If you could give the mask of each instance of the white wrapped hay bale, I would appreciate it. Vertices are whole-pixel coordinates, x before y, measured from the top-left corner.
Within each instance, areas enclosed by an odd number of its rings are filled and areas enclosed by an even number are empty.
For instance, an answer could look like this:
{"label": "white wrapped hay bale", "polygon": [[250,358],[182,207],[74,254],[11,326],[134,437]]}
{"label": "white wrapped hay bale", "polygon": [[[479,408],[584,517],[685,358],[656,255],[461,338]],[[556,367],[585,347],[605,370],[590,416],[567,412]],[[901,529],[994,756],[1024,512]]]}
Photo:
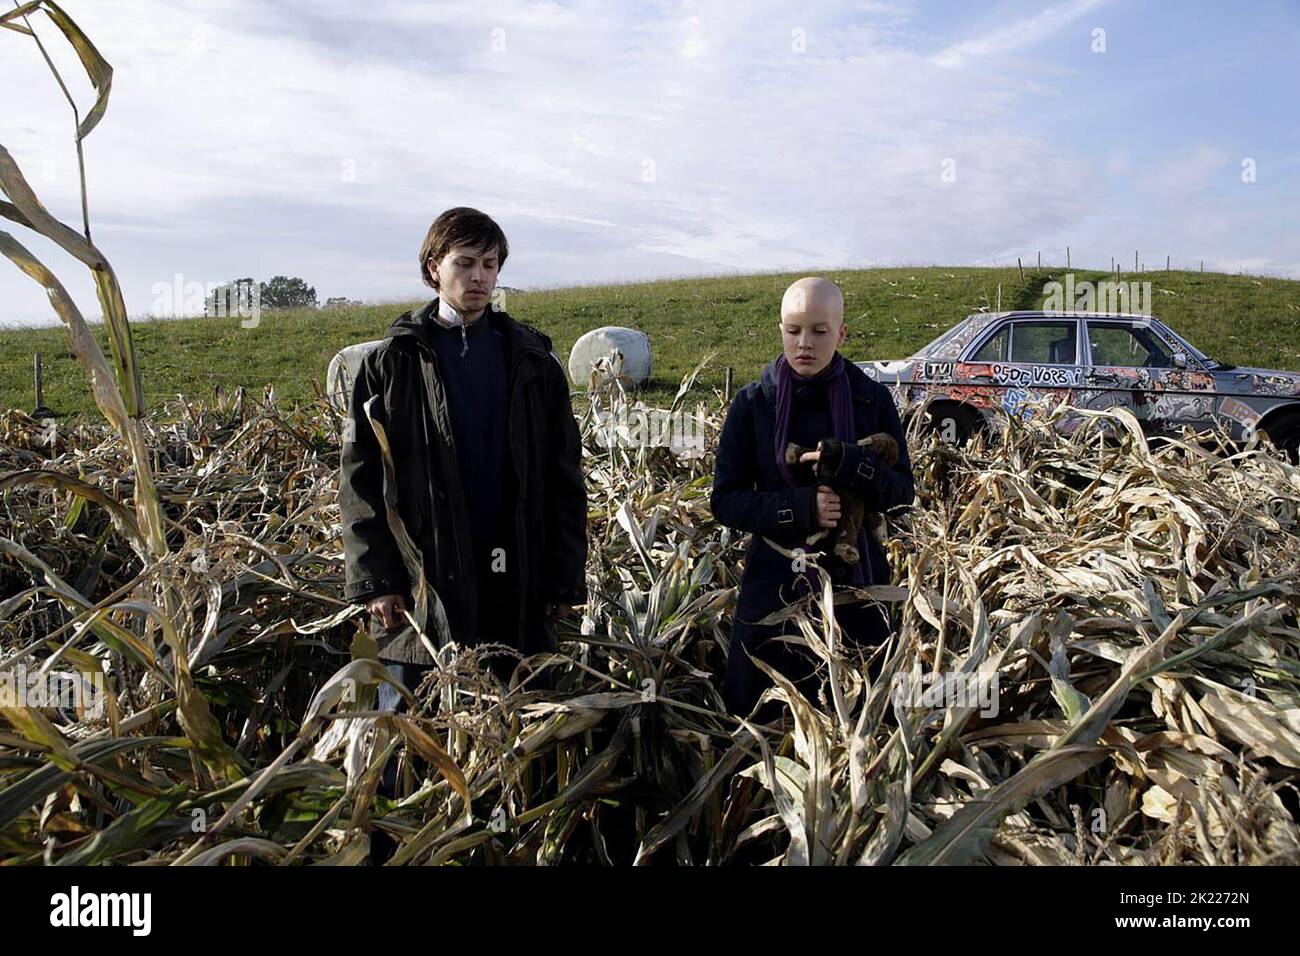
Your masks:
{"label": "white wrapped hay bale", "polygon": [[326,393],[332,403],[341,411],[346,412],[354,381],[364,356],[382,343],[382,339],[347,346],[337,352],[331,361],[327,370]]}
{"label": "white wrapped hay bale", "polygon": [[579,387],[587,387],[592,369],[597,361],[614,353],[621,354],[621,369],[620,380],[625,387],[645,385],[650,379],[652,368],[652,358],[650,341],[644,333],[632,329],[610,326],[595,329],[584,334],[575,343],[570,354],[568,368],[571,379]]}

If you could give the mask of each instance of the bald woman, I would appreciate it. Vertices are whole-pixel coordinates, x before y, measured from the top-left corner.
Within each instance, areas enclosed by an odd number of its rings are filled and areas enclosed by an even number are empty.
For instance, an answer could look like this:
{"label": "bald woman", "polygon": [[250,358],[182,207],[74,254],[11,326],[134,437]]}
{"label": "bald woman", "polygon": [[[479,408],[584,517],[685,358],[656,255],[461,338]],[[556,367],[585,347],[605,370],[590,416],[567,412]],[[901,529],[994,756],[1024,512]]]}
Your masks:
{"label": "bald woman", "polygon": [[[805,695],[814,701],[818,679],[812,653],[775,638],[784,633],[798,633],[793,624],[761,625],[756,622],[818,588],[817,579],[766,543],[765,537],[788,550],[828,551],[821,563],[838,587],[890,583],[890,572],[883,549],[870,534],[860,538],[860,560],[850,566],[831,553],[827,543],[808,547],[806,537],[820,530],[834,528],[841,517],[846,492],[860,497],[868,511],[887,512],[913,503],[914,485],[911,464],[898,415],[889,391],[838,352],[846,334],[843,297],[837,285],[821,277],[805,277],[790,285],[782,298],[780,317],[781,354],[734,397],[718,446],[711,503],[714,516],[724,525],[751,535],[735,616],[723,690],[729,713],[748,715],[769,682],[749,658],[752,653],[798,683]],[[847,639],[871,647],[887,638],[889,625],[877,606],[858,603],[836,606],[836,619]],[[893,437],[900,452],[893,466],[856,441],[881,431]],[[790,442],[815,450],[793,466],[786,463],[785,449]]]}

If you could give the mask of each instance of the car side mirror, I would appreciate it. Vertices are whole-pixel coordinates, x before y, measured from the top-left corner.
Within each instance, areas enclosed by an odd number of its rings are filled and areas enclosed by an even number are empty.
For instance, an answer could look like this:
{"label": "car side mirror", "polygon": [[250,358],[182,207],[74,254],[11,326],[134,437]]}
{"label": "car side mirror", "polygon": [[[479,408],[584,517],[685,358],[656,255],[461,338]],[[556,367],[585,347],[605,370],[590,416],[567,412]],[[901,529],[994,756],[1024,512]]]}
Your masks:
{"label": "car side mirror", "polygon": [[1172,363],[1175,368],[1182,369],[1186,369],[1188,366],[1188,362],[1187,355],[1182,352],[1175,352],[1172,359]]}

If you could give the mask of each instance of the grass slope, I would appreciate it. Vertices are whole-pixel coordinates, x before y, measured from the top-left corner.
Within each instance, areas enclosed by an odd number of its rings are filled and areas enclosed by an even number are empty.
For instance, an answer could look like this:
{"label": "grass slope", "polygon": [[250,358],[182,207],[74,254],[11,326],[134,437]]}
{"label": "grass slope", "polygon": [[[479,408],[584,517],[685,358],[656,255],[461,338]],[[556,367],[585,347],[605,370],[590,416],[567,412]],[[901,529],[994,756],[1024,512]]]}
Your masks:
{"label": "grass slope", "polygon": [[[646,331],[654,349],[654,377],[646,397],[654,402],[671,396],[683,375],[711,352],[716,366],[701,379],[704,386],[721,386],[724,366],[734,368],[736,385],[752,379],[779,350],[776,326],[781,293],[801,272],[584,287],[512,293],[506,304],[512,315],[549,333],[562,359],[580,334],[601,325],[622,325]],[[238,319],[139,320],[132,324],[149,405],[182,393],[190,398],[210,397],[217,383],[230,390],[241,384],[257,396],[270,383],[283,399],[309,399],[334,353],[343,345],[381,337],[392,319],[411,304],[384,304],[341,309],[265,312],[257,329],[242,329]],[[1042,307],[1044,283],[1063,279],[1064,270],[1026,270],[1022,279],[1016,269],[926,267],[827,272],[844,289],[849,333],[843,352],[852,360],[903,358],[969,313],[997,308],[1000,285],[1002,309]],[[1152,281],[1152,310],[1211,356],[1238,364],[1300,370],[1300,281],[1175,271],[1122,274],[1120,278]],[[0,331],[0,406],[33,409],[32,354],[39,349],[43,357],[46,404],[62,415],[95,412],[85,376],[72,358],[63,328]],[[1075,271],[1076,281],[1107,279],[1106,273]]]}

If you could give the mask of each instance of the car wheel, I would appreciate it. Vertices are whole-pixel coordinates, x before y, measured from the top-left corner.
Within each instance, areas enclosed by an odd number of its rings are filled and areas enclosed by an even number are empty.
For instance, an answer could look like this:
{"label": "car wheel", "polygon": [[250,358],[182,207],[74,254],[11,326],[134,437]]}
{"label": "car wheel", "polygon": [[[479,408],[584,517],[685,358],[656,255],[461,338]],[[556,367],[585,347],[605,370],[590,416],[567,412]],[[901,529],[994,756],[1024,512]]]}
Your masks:
{"label": "car wheel", "polygon": [[943,404],[929,409],[926,414],[926,419],[922,429],[936,433],[941,440],[953,445],[964,446],[981,426],[981,422],[977,413],[961,405]]}
{"label": "car wheel", "polygon": [[1293,464],[1300,464],[1300,412],[1288,412],[1270,419],[1267,425],[1261,427],[1259,431],[1266,434],[1271,443]]}

